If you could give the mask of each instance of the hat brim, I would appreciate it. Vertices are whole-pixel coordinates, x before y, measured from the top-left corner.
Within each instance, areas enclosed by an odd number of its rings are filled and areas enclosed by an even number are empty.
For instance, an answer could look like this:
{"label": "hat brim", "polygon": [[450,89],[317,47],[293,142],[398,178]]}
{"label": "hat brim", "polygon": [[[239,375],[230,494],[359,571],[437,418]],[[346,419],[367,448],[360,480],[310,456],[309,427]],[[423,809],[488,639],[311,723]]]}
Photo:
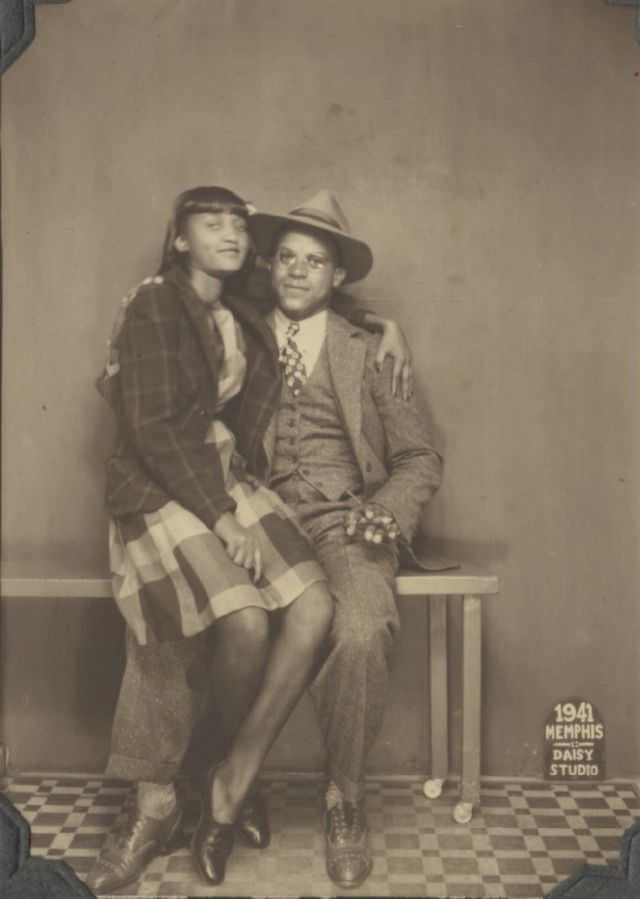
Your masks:
{"label": "hat brim", "polygon": [[317,219],[301,215],[287,215],[281,216],[257,212],[249,216],[248,226],[255,243],[258,254],[267,260],[272,257],[275,247],[275,241],[279,233],[289,227],[302,226],[306,229],[330,235],[339,247],[341,258],[340,263],[346,272],[344,283],[352,283],[365,277],[373,266],[373,255],[367,244]]}

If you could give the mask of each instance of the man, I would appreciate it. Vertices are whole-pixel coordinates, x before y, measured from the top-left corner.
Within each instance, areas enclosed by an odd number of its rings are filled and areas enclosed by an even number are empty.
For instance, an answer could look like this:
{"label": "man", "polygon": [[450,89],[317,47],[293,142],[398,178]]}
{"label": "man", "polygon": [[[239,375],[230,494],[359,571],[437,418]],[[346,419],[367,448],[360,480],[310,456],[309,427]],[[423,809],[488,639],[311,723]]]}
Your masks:
{"label": "man", "polygon": [[365,277],[373,263],[370,247],[353,237],[336,198],[323,190],[287,216],[253,214],[248,222],[260,255],[271,260],[271,284],[277,306],[269,316],[283,373],[280,387],[262,376],[260,363],[249,368],[245,386],[234,407],[232,427],[250,471],[263,478],[295,510],[328,577],[336,605],[329,648],[311,690],[328,751],[330,782],[326,797],[327,874],[343,889],[362,884],[372,868],[363,804],[365,760],[382,724],[392,642],[399,623],[393,591],[399,546],[409,547],[422,508],[440,484],[441,459],[430,443],[423,417],[414,401],[394,397],[389,364],[378,372],[375,363],[378,339],[331,312],[332,294],[339,286]]}

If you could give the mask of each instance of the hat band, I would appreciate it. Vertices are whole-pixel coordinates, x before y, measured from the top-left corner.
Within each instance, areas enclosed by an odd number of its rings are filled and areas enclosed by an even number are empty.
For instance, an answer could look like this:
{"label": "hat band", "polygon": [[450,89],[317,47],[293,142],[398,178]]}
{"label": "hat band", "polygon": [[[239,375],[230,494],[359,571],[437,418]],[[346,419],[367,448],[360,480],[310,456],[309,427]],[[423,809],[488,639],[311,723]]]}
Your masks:
{"label": "hat band", "polygon": [[303,215],[308,218],[313,219],[336,229],[344,233],[345,231],[344,227],[334,219],[327,215],[321,214],[314,210],[310,210],[304,207],[296,209],[289,215]]}

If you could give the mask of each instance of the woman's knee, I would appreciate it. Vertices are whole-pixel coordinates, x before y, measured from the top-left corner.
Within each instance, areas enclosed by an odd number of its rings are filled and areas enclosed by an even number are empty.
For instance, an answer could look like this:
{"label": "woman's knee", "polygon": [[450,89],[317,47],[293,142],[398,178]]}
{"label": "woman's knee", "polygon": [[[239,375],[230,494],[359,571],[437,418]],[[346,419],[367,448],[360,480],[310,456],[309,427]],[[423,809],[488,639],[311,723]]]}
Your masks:
{"label": "woman's knee", "polygon": [[253,655],[267,650],[269,645],[269,623],[268,614],[265,610],[255,607],[248,607],[228,615],[218,621],[216,626],[218,646],[222,643],[228,650],[236,649],[244,653]]}
{"label": "woman's knee", "polygon": [[335,606],[334,601],[325,583],[320,582],[310,586],[286,611],[285,621],[288,628],[296,633],[299,641],[305,641],[312,649],[325,638],[331,627]]}

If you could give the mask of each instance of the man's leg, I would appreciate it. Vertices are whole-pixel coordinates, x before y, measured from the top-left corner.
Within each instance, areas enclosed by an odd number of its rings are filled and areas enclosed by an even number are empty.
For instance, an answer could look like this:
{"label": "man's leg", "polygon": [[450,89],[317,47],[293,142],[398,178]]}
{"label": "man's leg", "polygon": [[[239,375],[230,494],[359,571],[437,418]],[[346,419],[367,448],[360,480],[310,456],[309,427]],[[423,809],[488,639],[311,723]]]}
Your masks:
{"label": "man's leg", "polygon": [[204,658],[208,633],[173,642],[139,645],[128,629],[126,635],[126,664],[113,722],[110,753],[105,776],[137,782],[142,781],[170,784],[174,782],[191,734],[198,708],[198,693],[203,684]]}
{"label": "man's leg", "polygon": [[393,592],[396,567],[395,552],[388,547],[372,546],[330,538],[319,541],[316,547],[317,556],[327,574],[336,605],[329,641],[328,654],[311,688],[311,693],[327,746],[332,784],[327,795],[327,869],[333,880],[343,887],[356,886],[364,880],[370,871],[370,859],[363,807],[365,762],[369,751],[379,732],[385,708],[391,652],[399,621]]}
{"label": "man's leg", "polygon": [[202,664],[202,655],[205,650],[205,635],[179,641],[140,646],[127,628],[126,635],[126,664],[112,728],[111,751],[106,770],[106,776],[135,782],[137,787],[135,801],[131,806],[124,825],[111,833],[87,876],[87,884],[96,892],[111,892],[134,882],[153,857],[171,848],[171,844],[182,832],[182,812],[175,793],[174,780],[190,738],[197,707],[197,694],[192,685],[192,679]]}
{"label": "man's leg", "polygon": [[[138,787],[135,806],[123,829],[109,837],[98,859],[89,873],[87,882],[95,891],[108,892],[119,889],[137,878],[151,858],[167,849],[181,828],[182,812],[174,792],[174,783],[190,741],[208,671],[207,659],[210,651],[212,633],[208,631],[195,637],[173,642],[140,646],[127,630],[127,659],[112,730],[111,752],[106,771],[107,776],[136,782]],[[244,636],[245,653],[256,659],[264,657],[268,640],[267,614],[261,609],[249,608],[232,614],[233,628]]]}

